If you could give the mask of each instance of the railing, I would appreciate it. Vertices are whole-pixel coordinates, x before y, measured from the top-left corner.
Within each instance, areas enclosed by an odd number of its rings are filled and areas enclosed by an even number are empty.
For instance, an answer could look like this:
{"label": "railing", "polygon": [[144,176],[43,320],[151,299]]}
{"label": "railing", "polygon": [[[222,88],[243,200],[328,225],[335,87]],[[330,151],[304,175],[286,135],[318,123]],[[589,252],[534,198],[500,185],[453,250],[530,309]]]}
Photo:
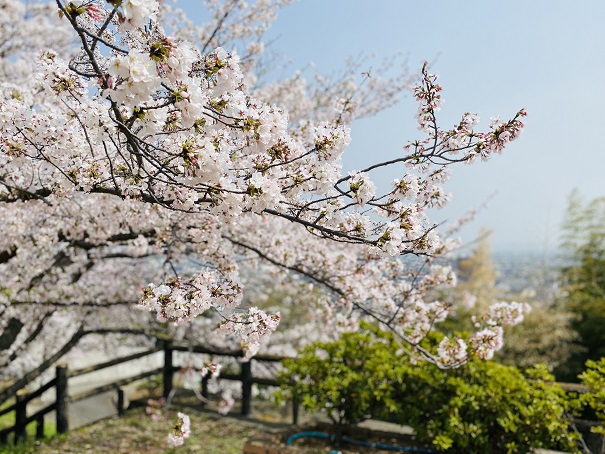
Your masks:
{"label": "railing", "polygon": [[[155,348],[85,368],[69,371],[67,365],[60,365],[56,367],[56,376],[51,380],[32,393],[27,393],[23,390],[18,391],[15,396],[15,403],[6,408],[0,410],[0,416],[11,412],[15,412],[15,422],[13,426],[0,430],[0,444],[7,444],[11,433],[13,434],[13,443],[16,444],[26,438],[26,428],[31,422],[36,422],[35,438],[39,439],[44,437],[44,416],[55,410],[56,433],[65,433],[69,430],[68,413],[68,403],[82,400],[113,389],[117,390],[117,406],[118,414],[122,415],[124,411],[124,394],[121,387],[138,380],[162,373],[162,368],[149,371],[130,377],[72,396],[68,396],[68,378],[80,376],[147,356],[161,350],[161,348]],[[52,388],[55,388],[56,397],[54,402],[28,417],[27,412],[27,404]]]}
{"label": "railing", "polygon": [[[52,411],[56,411],[56,433],[65,433],[69,430],[68,411],[68,403],[85,399],[114,389],[117,394],[116,404],[118,415],[124,415],[124,394],[122,387],[133,382],[156,375],[162,375],[162,395],[168,398],[173,388],[174,373],[182,367],[174,365],[173,352],[177,351],[210,355],[214,357],[224,357],[243,358],[243,351],[222,351],[200,346],[186,347],[164,342],[161,346],[95,365],[70,371],[66,365],[56,366],[56,377],[28,395],[23,389],[16,393],[14,404],[0,411],[0,416],[15,411],[15,424],[10,427],[0,430],[0,444],[8,444],[11,432],[13,435],[12,439],[15,444],[26,438],[26,427],[33,422],[37,422],[35,435],[37,439],[44,437],[44,416]],[[68,396],[68,379],[97,371],[148,356],[159,351],[163,351],[163,363],[162,367],[137,374],[72,396]],[[277,380],[252,376],[252,361],[269,362],[277,363],[283,361],[284,357],[269,355],[257,355],[249,361],[241,363],[240,374],[221,373],[220,379],[242,381],[242,395],[241,414],[247,416],[251,413],[252,388],[254,384],[278,386]],[[54,387],[56,391],[55,402],[27,417],[27,403]],[[208,398],[208,377],[201,379],[201,393],[203,397]],[[293,423],[298,424],[298,406],[296,401],[293,401]]]}
{"label": "railing", "polygon": [[[44,416],[48,413],[54,410],[56,411],[56,429],[58,433],[66,433],[68,428],[66,399],[67,401],[67,370],[66,366],[61,365],[56,367],[56,377],[32,393],[27,394],[22,390],[18,391],[15,396],[15,404],[4,409],[0,410],[0,416],[15,411],[15,423],[12,427],[6,428],[0,431],[0,444],[7,444],[10,433],[14,433],[14,444],[25,438],[27,425],[35,421],[36,423],[36,438],[44,438]],[[52,387],[56,387],[56,398],[55,402],[40,410],[33,415],[27,417],[27,403],[41,395]]]}

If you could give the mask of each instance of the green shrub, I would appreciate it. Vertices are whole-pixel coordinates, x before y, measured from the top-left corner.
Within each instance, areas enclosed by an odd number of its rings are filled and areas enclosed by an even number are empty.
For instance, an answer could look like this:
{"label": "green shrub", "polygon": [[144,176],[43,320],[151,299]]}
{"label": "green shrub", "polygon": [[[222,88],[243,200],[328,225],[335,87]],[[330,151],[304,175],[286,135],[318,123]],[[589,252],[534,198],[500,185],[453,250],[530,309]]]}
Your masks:
{"label": "green shrub", "polygon": [[397,354],[398,347],[391,334],[367,327],[364,333],[345,333],[339,341],[312,345],[301,351],[298,358],[284,363],[286,370],[281,374],[282,398],[297,396],[302,406],[310,411],[325,411],[336,424],[352,424],[367,418],[383,419],[413,426],[419,440],[430,444],[439,451],[474,453],[527,452],[539,447],[577,451],[574,433],[569,430],[566,413],[572,404],[543,365],[531,369],[525,375],[513,367],[476,359],[457,369],[445,371],[425,362],[414,364],[405,356]]}
{"label": "green shrub", "polygon": [[584,385],[588,387],[588,392],[584,394],[580,397],[580,401],[593,409],[601,425],[592,429],[593,432],[599,433],[605,435],[605,358],[601,358],[598,362],[590,360],[586,362],[586,370],[579,377]]}
{"label": "green shrub", "polygon": [[437,450],[473,453],[528,452],[533,448],[541,447],[576,451],[575,436],[569,429],[566,411],[570,405],[563,390],[553,382],[545,367],[540,366],[529,371],[527,378],[517,368],[475,359],[457,370],[443,371],[429,364],[408,368],[408,373],[403,379],[406,383],[398,393],[402,404],[400,420],[412,426],[420,440],[431,442]]}
{"label": "green shrub", "polygon": [[278,393],[278,400],[288,400],[296,396],[303,407],[312,412],[325,412],[335,425],[354,424],[374,416],[385,407],[395,409],[397,404],[391,400],[391,388],[393,367],[384,367],[393,361],[387,339],[376,339],[368,333],[346,333],[338,342],[316,343],[302,350],[297,358],[284,361],[285,369],[279,377],[281,389]]}

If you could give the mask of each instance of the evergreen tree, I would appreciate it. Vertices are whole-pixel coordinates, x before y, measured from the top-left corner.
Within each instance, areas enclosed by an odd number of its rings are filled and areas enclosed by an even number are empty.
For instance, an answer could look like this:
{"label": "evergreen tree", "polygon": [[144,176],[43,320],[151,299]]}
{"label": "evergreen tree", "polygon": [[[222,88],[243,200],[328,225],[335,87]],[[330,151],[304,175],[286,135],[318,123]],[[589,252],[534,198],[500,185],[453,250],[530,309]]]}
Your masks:
{"label": "evergreen tree", "polygon": [[573,326],[579,335],[582,349],[574,354],[566,364],[560,369],[559,374],[562,379],[576,380],[578,374],[582,371],[587,360],[598,360],[605,355],[605,197],[597,198],[585,204],[575,190],[570,196],[566,220],[563,226],[562,249],[570,264],[562,269],[561,277],[565,292],[565,306],[576,315]]}
{"label": "evergreen tree", "polygon": [[462,258],[458,261],[458,271],[457,275],[459,280],[458,289],[463,295],[468,293],[473,296],[474,305],[481,310],[485,310],[492,304],[496,303],[498,298],[498,291],[496,288],[496,283],[497,277],[492,258],[492,251],[489,241],[490,231],[484,228],[480,232],[480,239],[477,245],[468,257]]}

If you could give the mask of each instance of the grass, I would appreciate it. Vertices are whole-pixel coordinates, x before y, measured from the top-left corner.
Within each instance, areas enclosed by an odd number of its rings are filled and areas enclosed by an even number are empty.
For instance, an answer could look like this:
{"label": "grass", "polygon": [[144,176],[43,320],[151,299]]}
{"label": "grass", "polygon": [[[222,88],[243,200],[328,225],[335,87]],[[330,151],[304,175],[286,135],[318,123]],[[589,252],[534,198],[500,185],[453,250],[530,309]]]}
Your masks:
{"label": "grass", "polygon": [[21,446],[0,448],[0,452],[14,454],[40,453],[44,454],[67,453],[119,453],[176,454],[195,453],[220,454],[241,453],[246,440],[260,435],[262,431],[248,424],[243,424],[213,415],[187,411],[191,418],[191,436],[185,441],[185,445],[177,448],[169,448],[166,438],[176,418],[176,411],[169,413],[167,419],[155,421],[145,414],[141,408],[127,411],[125,417],[105,419],[87,427],[75,430],[66,435],[38,442],[29,442]]}
{"label": "grass", "polygon": [[[75,453],[82,454],[123,453],[134,454],[138,453],[151,454],[240,454],[246,441],[250,439],[259,440],[266,446],[277,446],[285,440],[284,432],[275,432],[262,423],[234,418],[226,418],[210,412],[200,412],[190,409],[182,410],[191,417],[191,436],[185,440],[185,445],[175,448],[169,447],[166,439],[176,418],[176,410],[170,412],[166,419],[153,421],[140,407],[128,411],[125,416],[102,420],[89,426],[71,431],[67,434],[40,441],[33,441],[14,447],[0,447],[0,453],[13,454],[28,454],[32,453],[51,454]],[[334,448],[328,440],[307,438],[296,441],[290,450],[300,454],[319,453],[326,454]],[[388,454],[388,451],[345,444],[336,448],[344,454]],[[411,440],[402,441],[401,436],[387,436],[378,433],[368,441],[397,445],[416,446]],[[297,429],[327,431],[325,427],[309,427]],[[354,438],[363,439],[365,435],[355,432]],[[292,429],[286,427],[282,429],[287,432]]]}

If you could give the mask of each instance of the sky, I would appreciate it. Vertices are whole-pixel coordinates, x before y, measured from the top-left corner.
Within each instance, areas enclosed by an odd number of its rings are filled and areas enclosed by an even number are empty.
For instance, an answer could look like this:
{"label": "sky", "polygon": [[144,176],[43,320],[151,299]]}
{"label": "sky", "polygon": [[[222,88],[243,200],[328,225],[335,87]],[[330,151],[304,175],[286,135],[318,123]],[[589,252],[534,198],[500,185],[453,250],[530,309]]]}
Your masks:
{"label": "sky", "polygon": [[[605,103],[605,2],[601,0],[568,1],[548,0],[510,0],[506,2],[483,0],[434,0],[430,2],[401,0],[299,0],[282,10],[267,34],[273,51],[292,64],[281,74],[286,75],[313,62],[315,71],[326,74],[336,73],[343,68],[346,57],[373,53],[378,57],[367,66],[375,68],[385,57],[404,52],[410,72],[418,71],[425,60],[432,61],[432,72],[439,74],[445,102],[440,115],[442,127],[452,127],[466,111],[481,114],[483,129],[487,128],[491,116],[510,118],[522,107],[527,109],[526,128],[518,140],[489,162],[456,167],[446,189],[453,194],[453,200],[446,208],[432,214],[434,221],[452,221],[489,200],[487,207],[479,212],[474,222],[461,231],[463,241],[470,244],[483,226],[492,230],[491,245],[496,253],[552,254],[557,252],[559,230],[567,205],[567,197],[575,187],[586,200],[605,195],[605,152],[600,136],[605,130],[603,107]],[[408,94],[398,105],[370,118],[352,124],[352,143],[343,158],[345,170],[359,169],[379,160],[400,156],[406,143],[421,137],[413,117],[418,106]],[[178,3],[196,16],[198,0],[182,0]],[[380,175],[382,181],[392,181],[400,171]]]}

